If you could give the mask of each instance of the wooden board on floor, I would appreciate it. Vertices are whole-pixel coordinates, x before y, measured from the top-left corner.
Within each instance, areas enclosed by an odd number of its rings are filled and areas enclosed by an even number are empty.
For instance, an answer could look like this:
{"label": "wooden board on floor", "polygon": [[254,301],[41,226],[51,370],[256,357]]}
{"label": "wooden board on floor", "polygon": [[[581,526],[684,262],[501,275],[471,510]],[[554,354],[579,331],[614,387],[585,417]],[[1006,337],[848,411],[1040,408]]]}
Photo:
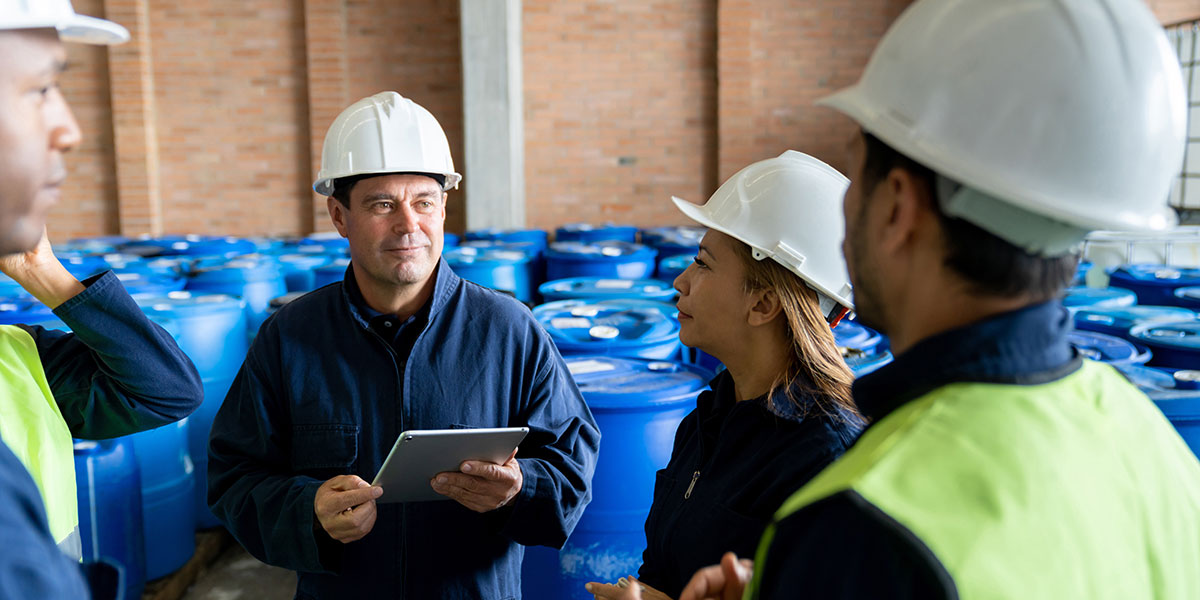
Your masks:
{"label": "wooden board on floor", "polygon": [[196,552],[185,565],[170,575],[148,582],[143,593],[142,600],[180,600],[187,590],[204,570],[228,547],[233,543],[232,538],[225,529],[219,528],[196,533]]}

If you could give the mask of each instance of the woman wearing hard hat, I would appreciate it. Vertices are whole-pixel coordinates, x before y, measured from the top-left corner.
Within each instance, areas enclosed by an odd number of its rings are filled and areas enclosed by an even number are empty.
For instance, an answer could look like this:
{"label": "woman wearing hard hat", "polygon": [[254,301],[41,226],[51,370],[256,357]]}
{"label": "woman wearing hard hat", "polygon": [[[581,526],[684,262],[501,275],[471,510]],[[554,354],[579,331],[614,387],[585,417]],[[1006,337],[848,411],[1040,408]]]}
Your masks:
{"label": "woman wearing hard hat", "polygon": [[[726,550],[749,552],[780,503],[851,446],[863,425],[849,394],[853,377],[835,343],[830,327],[851,309],[849,281],[839,247],[842,228],[841,201],[849,183],[843,175],[817,159],[791,150],[780,156],[752,164],[734,175],[702,207],[674,198],[681,211],[708,229],[694,263],[676,279],[682,342],[718,358],[727,368],[698,399],[698,407],[679,425],[671,461],[659,474],[646,527],[648,544],[639,576],[645,598],[677,597],[698,568],[717,562]],[[591,583],[586,588],[598,598],[616,598],[625,582],[614,585]]]}

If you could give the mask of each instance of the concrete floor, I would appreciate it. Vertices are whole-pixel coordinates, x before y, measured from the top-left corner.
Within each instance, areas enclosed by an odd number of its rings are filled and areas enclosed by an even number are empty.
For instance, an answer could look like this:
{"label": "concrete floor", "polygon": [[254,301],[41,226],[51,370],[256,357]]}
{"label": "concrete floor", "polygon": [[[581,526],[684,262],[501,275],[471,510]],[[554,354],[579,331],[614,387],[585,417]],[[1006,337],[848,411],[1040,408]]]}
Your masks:
{"label": "concrete floor", "polygon": [[291,600],[295,594],[296,577],[293,572],[264,564],[251,556],[237,544],[233,544],[203,573],[183,597],[184,600]]}

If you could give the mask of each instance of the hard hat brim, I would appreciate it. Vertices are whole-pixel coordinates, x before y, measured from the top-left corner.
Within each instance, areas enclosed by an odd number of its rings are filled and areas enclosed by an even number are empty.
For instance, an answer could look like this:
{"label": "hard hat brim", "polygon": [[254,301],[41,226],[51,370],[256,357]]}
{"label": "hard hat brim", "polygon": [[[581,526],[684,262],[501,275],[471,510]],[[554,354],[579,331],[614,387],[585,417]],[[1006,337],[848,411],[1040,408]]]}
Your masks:
{"label": "hard hat brim", "polygon": [[130,35],[126,28],[114,22],[83,15],[74,15],[70,20],[52,25],[57,29],[60,39],[65,42],[78,43],[93,45],[115,45],[124,43],[129,41]]}

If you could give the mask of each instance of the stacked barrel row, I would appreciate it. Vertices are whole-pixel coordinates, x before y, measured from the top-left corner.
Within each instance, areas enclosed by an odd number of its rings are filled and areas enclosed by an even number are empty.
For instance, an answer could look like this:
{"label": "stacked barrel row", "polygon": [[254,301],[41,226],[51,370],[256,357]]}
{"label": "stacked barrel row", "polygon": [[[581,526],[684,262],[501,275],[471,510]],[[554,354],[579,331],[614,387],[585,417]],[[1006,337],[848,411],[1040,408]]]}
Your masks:
{"label": "stacked barrel row", "polygon": [[[1064,302],[1072,313],[1075,330],[1071,340],[1083,356],[1112,363],[1150,397],[1179,431],[1192,450],[1200,457],[1200,313],[1200,268],[1166,264],[1133,264],[1104,269],[1085,263],[1080,268],[1075,287],[1069,289]],[[1084,282],[1100,285],[1089,288]]]}

